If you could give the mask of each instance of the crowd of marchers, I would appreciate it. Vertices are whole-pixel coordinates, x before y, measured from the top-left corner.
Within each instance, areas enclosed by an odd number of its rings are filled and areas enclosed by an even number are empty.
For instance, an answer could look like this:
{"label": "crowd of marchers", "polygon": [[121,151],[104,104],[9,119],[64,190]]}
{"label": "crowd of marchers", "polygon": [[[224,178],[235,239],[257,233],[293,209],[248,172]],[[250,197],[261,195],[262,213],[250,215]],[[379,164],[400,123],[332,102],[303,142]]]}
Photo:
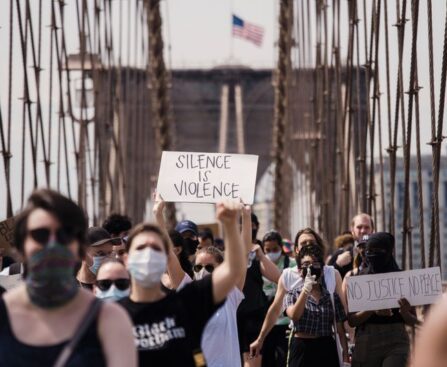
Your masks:
{"label": "crowd of marchers", "polygon": [[98,227],[89,227],[85,212],[71,200],[54,191],[42,189],[32,193],[23,211],[16,217],[13,242],[16,256],[0,255],[0,279],[21,274],[22,281],[14,287],[0,288],[0,366],[17,367],[124,367],[180,367],[283,367],[287,366],[332,367],[430,367],[445,366],[447,359],[447,300],[425,308],[422,315],[404,298],[400,299],[398,308],[349,312],[346,293],[347,278],[359,276],[401,271],[395,259],[395,239],[392,233],[376,232],[371,215],[360,213],[353,218],[349,229],[335,239],[330,247],[318,232],[309,227],[298,230],[293,241],[283,238],[277,230],[259,234],[260,223],[250,207],[236,201],[226,201],[216,205],[216,217],[223,235],[220,239],[208,228],[199,229],[193,221],[184,220],[169,229],[164,218],[164,201],[159,197],[154,199],[153,212],[156,223],[134,224],[126,215],[112,214]]}

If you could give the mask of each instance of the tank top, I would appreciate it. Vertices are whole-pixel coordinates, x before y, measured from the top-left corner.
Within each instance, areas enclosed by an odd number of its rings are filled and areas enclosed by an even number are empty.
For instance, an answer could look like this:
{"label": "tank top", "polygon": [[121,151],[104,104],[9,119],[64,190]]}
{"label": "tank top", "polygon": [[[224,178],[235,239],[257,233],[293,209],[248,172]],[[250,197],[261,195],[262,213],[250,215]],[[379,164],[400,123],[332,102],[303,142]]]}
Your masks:
{"label": "tank top", "polygon": [[[54,345],[44,346],[34,346],[23,343],[16,338],[12,329],[4,300],[0,298],[0,366],[17,367],[49,367],[53,366],[56,360],[68,341],[62,342]],[[98,318],[90,326],[68,360],[66,367],[99,367],[106,366],[106,362],[102,350],[102,346],[98,334]]]}
{"label": "tank top", "polygon": [[266,311],[267,307],[267,298],[263,290],[263,282],[261,270],[259,261],[253,258],[250,265],[247,269],[246,278],[243,290],[244,295],[245,299],[241,303],[239,307],[237,312],[239,317],[251,313],[257,313]]}

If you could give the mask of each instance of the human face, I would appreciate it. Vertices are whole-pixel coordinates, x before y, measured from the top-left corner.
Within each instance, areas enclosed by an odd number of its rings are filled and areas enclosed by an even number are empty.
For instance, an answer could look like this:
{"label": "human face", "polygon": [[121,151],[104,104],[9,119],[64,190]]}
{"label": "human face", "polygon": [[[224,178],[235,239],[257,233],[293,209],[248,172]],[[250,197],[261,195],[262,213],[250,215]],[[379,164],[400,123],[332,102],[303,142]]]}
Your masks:
{"label": "human face", "polygon": [[165,248],[161,237],[157,233],[153,232],[142,232],[135,236],[132,242],[131,246],[129,250],[129,255],[136,251],[141,250],[147,247],[149,247],[158,252],[163,252],[167,253]]}
{"label": "human face", "polygon": [[121,261],[125,262],[127,256],[127,252],[124,244],[120,244],[120,245],[113,246],[112,256],[117,259]]}
{"label": "human face", "polygon": [[372,233],[373,229],[372,230],[371,220],[369,216],[363,215],[359,215],[354,218],[353,224],[351,228],[351,231],[353,236],[357,241],[361,240],[364,235],[368,235]]}
{"label": "human face", "polygon": [[264,252],[267,254],[273,252],[279,252],[283,249],[280,246],[277,242],[278,241],[265,241],[264,244]]}
{"label": "human face", "polygon": [[193,232],[188,230],[181,233],[181,234],[184,239],[188,239],[197,240],[197,235]]}
{"label": "human face", "polygon": [[[49,212],[43,209],[39,208],[32,211],[28,217],[27,224],[27,229],[28,233],[25,238],[24,245],[24,250],[25,260],[31,256],[35,253],[43,249],[43,245],[36,241],[30,236],[29,231],[40,228],[48,228],[51,232],[50,241],[56,240],[56,232],[61,226],[59,222],[56,217]],[[72,252],[75,258],[79,260],[79,243],[75,238],[65,245]]]}
{"label": "human face", "polygon": [[93,263],[93,258],[96,257],[102,257],[111,258],[112,256],[113,250],[113,246],[111,242],[110,242],[97,246],[90,246],[87,251],[87,255],[86,260],[87,263],[90,267]]}
{"label": "human face", "polygon": [[296,246],[295,251],[297,255],[300,250],[301,250],[301,248],[307,245],[314,244],[316,243],[316,240],[314,235],[310,233],[302,233],[298,239],[298,246]]}
{"label": "human face", "polygon": [[323,264],[316,258],[312,256],[307,255],[302,258],[300,264],[301,274],[304,278],[309,270],[310,267],[312,269],[310,270],[312,275],[316,275],[317,279],[320,278]]}
{"label": "human face", "polygon": [[[210,254],[206,253],[199,253],[196,257],[195,261],[195,265],[194,267],[198,266],[202,268],[209,267],[210,265],[213,269],[213,270],[217,268],[219,265],[215,260],[214,256]],[[196,273],[195,269],[194,270]]]}
{"label": "human face", "polygon": [[[128,281],[127,289],[129,288],[130,282],[130,276],[123,264],[115,262],[109,262],[100,267],[97,276],[97,283],[103,281],[107,281],[107,280],[111,281],[120,280],[118,286],[123,285],[124,280]],[[94,290],[95,295],[101,291],[95,283]],[[125,289],[120,289],[123,290]]]}

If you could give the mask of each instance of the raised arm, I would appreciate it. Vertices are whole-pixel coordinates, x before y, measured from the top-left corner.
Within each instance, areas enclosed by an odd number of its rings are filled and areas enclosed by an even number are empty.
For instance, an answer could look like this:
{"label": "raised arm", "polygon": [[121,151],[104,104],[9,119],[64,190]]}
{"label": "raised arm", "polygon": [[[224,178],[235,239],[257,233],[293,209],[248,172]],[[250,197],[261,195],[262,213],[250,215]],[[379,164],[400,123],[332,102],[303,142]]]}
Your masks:
{"label": "raised arm", "polygon": [[153,213],[158,225],[165,235],[168,241],[169,245],[168,259],[167,268],[168,276],[169,276],[172,288],[176,289],[180,284],[184,278],[186,273],[184,272],[178,259],[174,251],[174,247],[171,240],[167,230],[163,212],[165,205],[164,200],[157,194],[154,204],[153,209]]}
{"label": "raised arm", "polygon": [[264,343],[265,339],[274,326],[278,318],[281,314],[284,296],[286,295],[286,291],[283,285],[282,274],[278,282],[277,290],[273,302],[270,306],[265,317],[260,333],[257,338],[250,346],[250,356],[255,357],[259,356]]}
{"label": "raised arm", "polygon": [[222,224],[224,229],[225,235],[226,250],[224,262],[214,271],[212,275],[213,295],[215,304],[223,301],[232,288],[236,286],[241,278],[244,271],[246,271],[247,261],[244,248],[238,228],[238,222],[241,204],[235,202],[228,201],[217,204],[217,218]]}
{"label": "raised arm", "polygon": [[[241,235],[244,247],[244,253],[247,258],[252,246],[251,239],[252,226],[251,221],[251,207],[245,204],[242,209],[242,228]],[[244,286],[247,272],[245,268],[237,286],[241,291]]]}
{"label": "raised arm", "polygon": [[252,250],[252,251],[256,251],[256,256],[260,263],[260,267],[262,275],[266,278],[272,282],[277,283],[280,277],[281,273],[277,266],[269,259],[265,255],[262,249],[259,245],[253,245]]}

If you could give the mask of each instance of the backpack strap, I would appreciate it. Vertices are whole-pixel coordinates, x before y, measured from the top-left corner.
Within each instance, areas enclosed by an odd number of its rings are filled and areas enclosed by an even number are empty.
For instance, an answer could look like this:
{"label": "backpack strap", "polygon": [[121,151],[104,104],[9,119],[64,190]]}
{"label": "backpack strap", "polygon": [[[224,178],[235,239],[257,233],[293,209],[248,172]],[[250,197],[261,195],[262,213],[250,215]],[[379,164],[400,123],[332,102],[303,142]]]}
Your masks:
{"label": "backpack strap", "polygon": [[96,297],[91,303],[84,317],[74,335],[70,341],[63,349],[59,355],[53,367],[64,367],[71,356],[74,350],[82,338],[89,327],[96,318],[99,312],[102,305],[102,301]]}

